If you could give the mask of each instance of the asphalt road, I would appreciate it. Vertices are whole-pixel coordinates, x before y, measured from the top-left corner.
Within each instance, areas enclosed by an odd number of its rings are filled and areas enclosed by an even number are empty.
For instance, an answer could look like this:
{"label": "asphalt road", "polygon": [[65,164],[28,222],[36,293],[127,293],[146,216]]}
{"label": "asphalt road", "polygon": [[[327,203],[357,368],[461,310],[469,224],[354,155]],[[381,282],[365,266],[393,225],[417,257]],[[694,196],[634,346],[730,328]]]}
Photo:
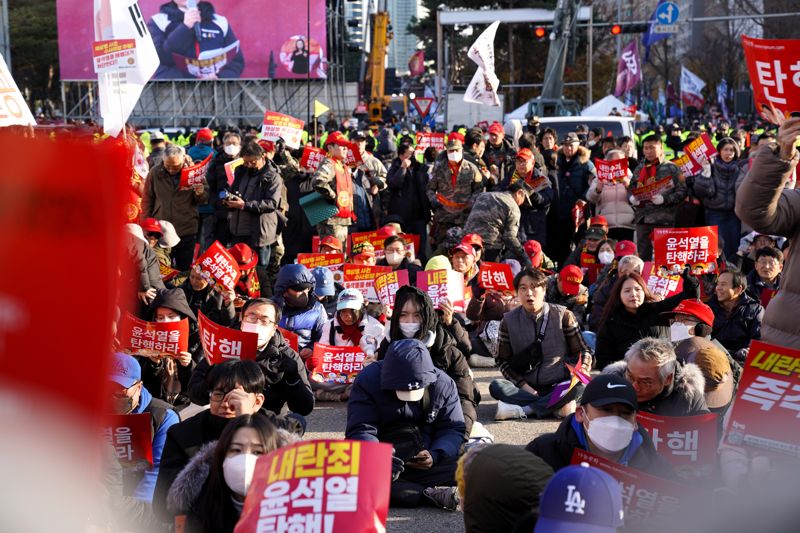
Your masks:
{"label": "asphalt road", "polygon": [[[559,421],[551,420],[517,420],[494,422],[496,402],[488,393],[488,386],[492,379],[500,376],[498,369],[472,369],[483,399],[478,408],[478,419],[494,436],[496,443],[509,443],[523,446],[540,434],[555,431]],[[458,512],[450,512],[430,507],[422,507],[415,509],[390,509],[387,531],[392,532],[426,533],[459,532],[464,531],[462,514]],[[346,403],[318,403],[308,420],[307,439],[324,438],[343,438],[346,421]]]}

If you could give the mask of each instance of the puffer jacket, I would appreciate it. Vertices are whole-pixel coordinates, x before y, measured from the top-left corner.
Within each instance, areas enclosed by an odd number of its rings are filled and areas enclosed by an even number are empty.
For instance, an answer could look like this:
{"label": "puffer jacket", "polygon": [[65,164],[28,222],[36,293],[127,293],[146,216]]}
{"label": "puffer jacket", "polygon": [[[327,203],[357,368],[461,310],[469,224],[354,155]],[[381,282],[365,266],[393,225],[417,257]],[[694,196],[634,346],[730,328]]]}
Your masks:
{"label": "puffer jacket", "polygon": [[[315,284],[315,279],[312,273],[305,266],[298,264],[290,264],[282,267],[278,274],[272,299],[282,308],[282,315],[278,325],[298,335],[300,349],[311,348],[313,343],[319,341],[324,327],[328,319],[324,306],[313,296]],[[302,283],[309,283],[311,286],[308,304],[302,309],[288,307],[284,300],[284,293],[289,287]]]}
{"label": "puffer jacket", "polygon": [[[714,322],[712,332],[712,337],[720,342],[733,356],[738,362],[743,363],[746,358],[749,345],[751,340],[761,340],[761,327],[764,314],[764,309],[758,301],[750,297],[747,293],[743,293],[740,301],[736,308],[728,315],[717,300],[716,294],[711,297],[707,303],[714,313]],[[770,303],[770,307],[774,305],[774,299]],[[791,310],[790,313],[795,314],[796,310]]]}
{"label": "puffer jacket", "polygon": [[[678,362],[672,383],[654,398],[645,402],[639,402],[639,411],[662,416],[690,416],[709,413],[704,394],[705,380],[699,367],[692,363],[684,363]],[[601,373],[618,375],[624,377],[627,369],[627,362],[623,360],[607,366]]]}
{"label": "puffer jacket", "polygon": [[575,155],[569,161],[564,154],[563,149],[559,149],[557,158],[559,199],[558,204],[558,219],[563,220],[571,220],[571,210],[578,200],[584,199],[589,186],[590,181],[596,177],[596,171],[594,165],[590,160],[590,151],[583,146],[579,146]]}
{"label": "puffer jacket", "polygon": [[[672,187],[661,193],[664,201],[661,205],[656,205],[649,201],[642,202],[635,210],[634,222],[664,226],[672,226],[675,222],[675,214],[676,206],[683,202],[687,195],[687,189],[685,184],[681,179],[680,169],[674,164],[664,159],[656,170],[654,181],[659,181],[668,177],[672,177]],[[640,181],[640,176],[648,161],[642,159],[638,167],[633,171],[633,175],[628,188],[628,193],[633,194]]]}
{"label": "puffer jacket", "polygon": [[[793,159],[788,162],[780,159],[777,144],[771,144],[759,150],[753,161],[750,171],[743,180],[737,195],[736,213],[739,218],[758,232],[790,238],[793,246],[800,241],[800,190],[783,188],[796,169],[800,153],[795,150]],[[763,317],[760,340],[793,349],[800,349],[800,323],[797,319],[796,310],[800,308],[800,253],[792,253],[786,261],[783,270],[780,290],[770,303]]]}
{"label": "puffer jacket", "polygon": [[234,180],[230,189],[239,193],[245,204],[243,209],[234,209],[229,211],[228,217],[231,234],[238,237],[247,237],[248,244],[252,247],[268,246],[274,244],[283,228],[285,219],[279,211],[282,199],[283,185],[277,165],[268,160],[264,166],[253,174],[249,174],[251,169],[241,166],[236,169]]}
{"label": "puffer jacket", "polygon": [[629,201],[629,196],[625,183],[604,184],[601,192],[597,192],[597,185],[598,179],[593,179],[586,194],[587,200],[596,206],[596,215],[605,216],[608,222],[609,228],[618,228],[633,229],[634,211]]}
{"label": "puffer jacket", "polygon": [[[701,199],[704,206],[709,209],[721,211],[730,211],[734,209],[736,196],[736,185],[742,166],[737,158],[726,164],[718,157],[711,167],[711,174],[709,178],[700,174],[693,177],[693,190],[696,196]],[[738,145],[736,149],[738,158]]]}
{"label": "puffer jacket", "polygon": [[[195,194],[193,190],[178,190],[179,179],[169,175],[162,161],[159,165],[151,169],[145,183],[142,205],[143,218],[155,218],[159,220],[165,220],[171,223],[179,237],[189,236],[197,234],[199,225],[199,218],[197,206],[208,202],[208,186],[204,184],[204,192],[199,196]],[[191,165],[191,161],[188,157],[183,167],[185,168]]]}

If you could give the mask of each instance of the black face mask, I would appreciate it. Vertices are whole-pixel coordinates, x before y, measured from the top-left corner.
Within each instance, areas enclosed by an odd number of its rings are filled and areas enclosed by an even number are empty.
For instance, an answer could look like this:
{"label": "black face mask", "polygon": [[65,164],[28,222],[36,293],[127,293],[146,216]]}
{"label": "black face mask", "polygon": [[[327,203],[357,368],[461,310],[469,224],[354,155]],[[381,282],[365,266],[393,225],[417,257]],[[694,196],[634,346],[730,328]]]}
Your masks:
{"label": "black face mask", "polygon": [[287,292],[284,297],[285,301],[290,307],[297,308],[305,308],[308,304],[309,300],[309,296],[308,292],[304,292],[297,296],[295,296]]}

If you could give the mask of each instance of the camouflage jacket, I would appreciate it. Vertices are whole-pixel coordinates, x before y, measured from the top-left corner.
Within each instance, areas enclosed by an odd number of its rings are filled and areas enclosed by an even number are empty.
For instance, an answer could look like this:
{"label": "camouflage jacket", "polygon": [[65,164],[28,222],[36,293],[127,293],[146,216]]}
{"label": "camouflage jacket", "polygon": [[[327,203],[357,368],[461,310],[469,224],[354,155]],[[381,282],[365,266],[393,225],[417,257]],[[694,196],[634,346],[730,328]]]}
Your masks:
{"label": "camouflage jacket", "polygon": [[[674,164],[665,160],[658,166],[652,183],[670,177],[673,183],[660,193],[665,201],[660,205],[655,205],[649,200],[641,201],[639,205],[634,207],[635,214],[634,222],[662,226],[674,226],[676,206],[682,203],[687,195],[686,185],[680,180],[681,174],[680,169]],[[640,183],[641,174],[646,162],[644,158],[634,171],[628,189],[629,194],[635,194],[636,188],[646,185]]]}
{"label": "camouflage jacket", "polygon": [[484,191],[483,178],[477,166],[464,159],[461,163],[454,187],[451,171],[447,160],[437,162],[434,168],[432,177],[427,186],[427,195],[437,218],[463,222],[467,216],[478,195]]}
{"label": "camouflage jacket", "polygon": [[[322,162],[312,177],[312,185],[315,191],[333,203],[335,203],[337,195],[336,186],[336,178],[335,165],[341,165],[352,181],[352,174],[349,168],[340,162],[336,162],[327,157]],[[325,221],[323,224],[334,226],[348,226],[352,224],[352,219],[334,216]]]}
{"label": "camouflage jacket", "polygon": [[518,237],[521,213],[519,207],[510,193],[503,191],[501,192],[486,192],[479,195],[470,212],[464,228],[464,234],[476,233],[482,236],[485,248],[489,250],[500,250],[505,246],[508,255],[514,257],[524,266],[530,266],[530,261]]}

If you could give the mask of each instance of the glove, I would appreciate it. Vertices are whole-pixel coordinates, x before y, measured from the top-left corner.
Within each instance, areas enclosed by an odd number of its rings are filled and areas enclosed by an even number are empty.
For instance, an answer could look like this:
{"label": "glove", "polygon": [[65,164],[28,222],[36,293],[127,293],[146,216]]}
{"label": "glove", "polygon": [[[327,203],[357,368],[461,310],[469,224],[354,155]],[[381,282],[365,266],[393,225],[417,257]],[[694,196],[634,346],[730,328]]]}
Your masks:
{"label": "glove", "polygon": [[711,165],[709,164],[704,164],[702,168],[702,170],[701,174],[703,177],[710,178],[711,176]]}
{"label": "glove", "polygon": [[658,194],[657,194],[653,196],[651,200],[654,205],[661,205],[664,203],[664,199],[662,195]]}
{"label": "glove", "polygon": [[392,454],[392,481],[396,481],[399,477],[404,471],[404,464],[403,460],[396,456]]}
{"label": "glove", "polygon": [[639,206],[640,204],[640,202],[635,198],[636,197],[632,195],[629,197],[629,201],[632,206]]}
{"label": "glove", "polygon": [[299,379],[299,371],[298,366],[296,361],[289,357],[283,357],[278,364],[278,369],[283,373],[284,377],[287,381],[294,381]]}
{"label": "glove", "polygon": [[544,200],[542,196],[539,192],[532,192],[529,197],[530,201],[533,206],[539,206],[543,204]]}
{"label": "glove", "polygon": [[684,289],[688,289],[695,290],[699,287],[700,283],[699,278],[691,274],[691,269],[687,266],[684,270],[681,277],[683,278],[684,282]]}

